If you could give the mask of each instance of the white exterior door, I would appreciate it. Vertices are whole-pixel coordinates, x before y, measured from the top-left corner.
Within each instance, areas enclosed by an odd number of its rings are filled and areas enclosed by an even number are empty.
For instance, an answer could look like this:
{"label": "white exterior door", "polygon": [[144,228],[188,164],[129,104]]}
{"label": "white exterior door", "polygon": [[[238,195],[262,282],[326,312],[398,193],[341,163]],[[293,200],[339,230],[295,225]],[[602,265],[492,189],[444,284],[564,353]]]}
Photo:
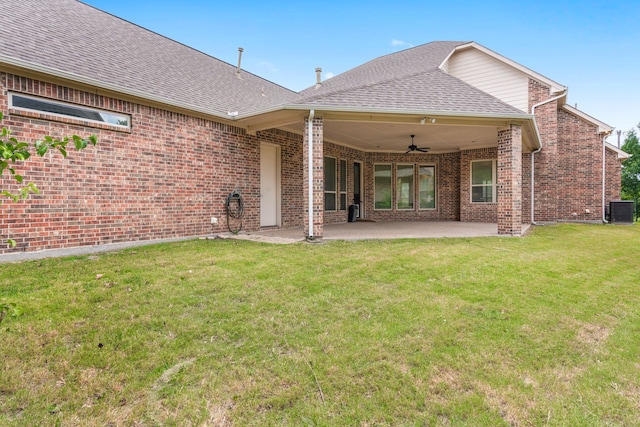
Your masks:
{"label": "white exterior door", "polygon": [[260,223],[261,227],[280,226],[279,209],[279,174],[280,166],[279,162],[280,154],[280,147],[275,145],[267,144],[261,144],[260,183],[260,213],[261,218]]}

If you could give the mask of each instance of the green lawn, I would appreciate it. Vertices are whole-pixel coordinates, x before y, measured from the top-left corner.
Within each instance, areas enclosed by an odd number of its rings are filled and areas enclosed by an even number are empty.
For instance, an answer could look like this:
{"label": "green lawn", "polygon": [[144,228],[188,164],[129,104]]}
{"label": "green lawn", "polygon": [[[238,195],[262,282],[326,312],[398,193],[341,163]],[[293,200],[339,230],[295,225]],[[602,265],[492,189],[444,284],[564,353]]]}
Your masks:
{"label": "green lawn", "polygon": [[24,314],[18,318],[6,317],[0,325],[0,425],[17,426],[172,426],[369,426],[392,425],[477,426],[640,426],[640,226],[565,225],[537,228],[528,237],[340,242],[280,246],[233,240],[195,241],[151,246],[98,255],[0,265],[0,303],[16,303]]}

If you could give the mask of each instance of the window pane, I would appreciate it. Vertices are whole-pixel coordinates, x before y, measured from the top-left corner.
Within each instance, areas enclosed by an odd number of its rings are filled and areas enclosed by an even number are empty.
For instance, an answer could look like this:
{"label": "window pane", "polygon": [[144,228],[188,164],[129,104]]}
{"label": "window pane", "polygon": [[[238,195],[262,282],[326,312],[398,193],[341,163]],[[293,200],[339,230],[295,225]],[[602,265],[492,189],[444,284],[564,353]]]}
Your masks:
{"label": "window pane", "polygon": [[493,178],[492,169],[493,161],[489,160],[490,161],[482,161],[472,162],[472,185],[485,184],[493,184]]}
{"label": "window pane", "polygon": [[342,192],[346,192],[347,190],[347,164],[346,160],[340,160],[340,191]]}
{"label": "window pane", "polygon": [[335,211],[336,209],[336,194],[334,193],[329,193],[325,192],[325,211]]}
{"label": "window pane", "polygon": [[419,197],[420,209],[434,209],[436,204],[435,195],[435,166],[419,166]]}
{"label": "window pane", "polygon": [[325,191],[336,191],[336,159],[328,157],[324,157],[324,187]]}
{"label": "window pane", "polygon": [[347,197],[346,193],[340,193],[340,210],[346,210],[347,204]]}
{"label": "window pane", "polygon": [[375,183],[374,181],[375,205],[375,209],[391,209],[392,205],[391,194],[391,165],[375,165],[374,167]]}
{"label": "window pane", "polygon": [[414,205],[414,165],[397,165],[396,201],[398,209],[413,209]]}
{"label": "window pane", "polygon": [[472,188],[472,202],[486,202],[490,203],[493,202],[493,186],[477,186]]}
{"label": "window pane", "polygon": [[12,106],[18,108],[22,108],[40,112],[51,113],[62,116],[65,116],[122,126],[129,127],[129,116],[90,108],[76,105],[52,101],[44,99],[20,96],[14,94],[12,97]]}

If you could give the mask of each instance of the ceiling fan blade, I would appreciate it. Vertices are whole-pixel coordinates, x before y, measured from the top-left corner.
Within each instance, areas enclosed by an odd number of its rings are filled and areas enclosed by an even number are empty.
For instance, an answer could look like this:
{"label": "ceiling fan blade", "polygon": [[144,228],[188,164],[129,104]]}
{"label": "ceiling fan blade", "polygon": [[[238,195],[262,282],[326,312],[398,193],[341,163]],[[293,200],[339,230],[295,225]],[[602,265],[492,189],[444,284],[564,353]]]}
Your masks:
{"label": "ceiling fan blade", "polygon": [[420,151],[421,152],[426,153],[431,149],[428,147],[424,147],[420,148],[416,148],[416,151]]}

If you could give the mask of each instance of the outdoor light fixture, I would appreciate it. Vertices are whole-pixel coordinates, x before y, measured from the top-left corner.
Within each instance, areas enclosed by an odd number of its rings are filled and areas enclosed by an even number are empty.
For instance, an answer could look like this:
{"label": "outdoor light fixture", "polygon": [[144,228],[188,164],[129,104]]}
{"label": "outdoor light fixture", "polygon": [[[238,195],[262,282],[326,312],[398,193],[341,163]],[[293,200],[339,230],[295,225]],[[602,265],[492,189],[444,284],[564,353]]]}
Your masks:
{"label": "outdoor light fixture", "polygon": [[432,124],[436,123],[436,119],[435,118],[423,117],[420,121],[421,125],[424,125],[427,121],[431,123]]}

